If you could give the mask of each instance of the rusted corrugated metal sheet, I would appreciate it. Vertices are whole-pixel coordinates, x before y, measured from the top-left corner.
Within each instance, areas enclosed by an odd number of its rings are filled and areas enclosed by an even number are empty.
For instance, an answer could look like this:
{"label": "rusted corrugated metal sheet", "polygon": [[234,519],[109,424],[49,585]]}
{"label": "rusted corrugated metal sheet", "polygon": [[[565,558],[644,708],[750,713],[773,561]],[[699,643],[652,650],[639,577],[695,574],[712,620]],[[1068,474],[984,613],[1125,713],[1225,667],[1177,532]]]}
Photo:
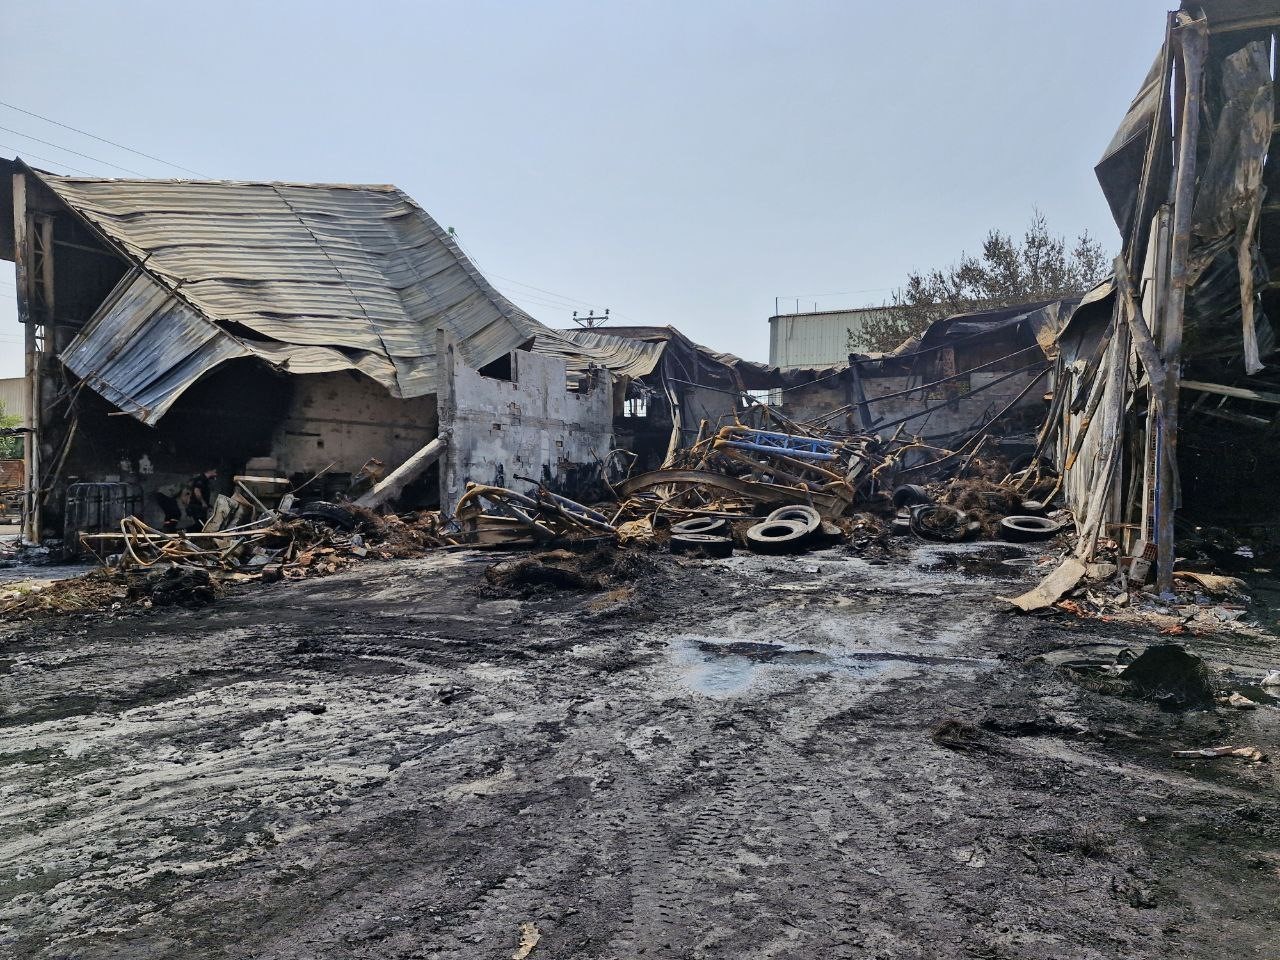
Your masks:
{"label": "rusted corrugated metal sheet", "polygon": [[235,356],[257,356],[289,372],[308,373],[353,368],[374,378],[398,398],[437,392],[436,330],[447,329],[465,363],[479,367],[528,341],[543,328],[498,293],[433,219],[396,187],[263,183],[78,179],[31,172],[134,261],[143,275],[128,277],[63,355],[68,366],[123,409],[148,422],[158,419],[179,394],[216,365]]}

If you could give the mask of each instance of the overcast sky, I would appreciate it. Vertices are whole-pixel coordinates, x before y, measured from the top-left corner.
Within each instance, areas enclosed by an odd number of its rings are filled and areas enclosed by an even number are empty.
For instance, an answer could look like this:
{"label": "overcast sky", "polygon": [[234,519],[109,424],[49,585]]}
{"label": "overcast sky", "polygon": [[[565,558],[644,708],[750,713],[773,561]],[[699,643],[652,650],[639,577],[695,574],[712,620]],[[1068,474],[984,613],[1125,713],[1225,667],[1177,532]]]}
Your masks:
{"label": "overcast sky", "polygon": [[[4,0],[7,43],[0,64],[0,99],[213,178],[396,183],[457,235],[485,274],[508,296],[546,324],[568,326],[571,310],[609,307],[618,322],[675,325],[698,341],[757,360],[767,360],[767,320],[778,297],[825,309],[881,303],[910,269],[944,265],[978,246],[989,227],[1020,232],[1037,205],[1060,234],[1088,230],[1114,250],[1117,237],[1092,171],[1159,47],[1168,0],[1079,0],[1071,4],[1018,0],[879,2],[587,2],[246,3],[22,3]],[[112,175],[185,176],[178,170],[0,105],[0,150],[46,168]],[[21,337],[14,317],[12,273],[0,279],[0,376],[21,375]]]}

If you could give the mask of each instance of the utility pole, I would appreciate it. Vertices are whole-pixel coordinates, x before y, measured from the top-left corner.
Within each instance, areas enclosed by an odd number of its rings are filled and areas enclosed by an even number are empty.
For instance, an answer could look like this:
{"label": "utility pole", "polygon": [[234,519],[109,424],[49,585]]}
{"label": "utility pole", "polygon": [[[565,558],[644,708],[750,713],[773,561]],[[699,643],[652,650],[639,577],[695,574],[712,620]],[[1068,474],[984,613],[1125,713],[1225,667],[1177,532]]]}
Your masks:
{"label": "utility pole", "polygon": [[604,324],[609,320],[610,308],[605,309],[603,315],[596,315],[593,307],[591,313],[584,317],[579,317],[578,311],[573,311],[573,321],[580,326],[587,328],[593,328]]}

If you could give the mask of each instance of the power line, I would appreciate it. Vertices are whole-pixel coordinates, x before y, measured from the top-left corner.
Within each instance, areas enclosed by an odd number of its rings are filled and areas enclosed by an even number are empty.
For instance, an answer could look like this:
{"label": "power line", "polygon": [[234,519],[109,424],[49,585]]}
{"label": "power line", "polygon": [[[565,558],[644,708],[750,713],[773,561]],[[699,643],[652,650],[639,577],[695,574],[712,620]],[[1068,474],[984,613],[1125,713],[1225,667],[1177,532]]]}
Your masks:
{"label": "power line", "polygon": [[522,290],[514,290],[507,294],[509,298],[541,303],[545,305],[563,308],[567,310],[582,309],[583,305],[573,302],[559,300]]}
{"label": "power line", "polygon": [[0,143],[0,148],[8,151],[12,151],[16,154],[22,154],[33,159],[55,164],[74,172],[83,174],[87,176],[92,176],[89,172],[73,166],[62,161],[31,153],[14,146]]}
{"label": "power line", "polygon": [[[511,278],[496,274],[490,274],[490,276],[555,297],[568,302],[570,306],[583,307],[594,309],[599,305],[599,301],[593,303],[564,295]],[[612,315],[638,325],[638,321],[619,311],[614,310]]]}
{"label": "power line", "polygon": [[1,100],[0,105],[91,138],[100,142],[126,151],[145,158],[197,176],[203,176],[200,173],[175,163],[151,155],[108,139],[96,135],[62,122]]}
{"label": "power line", "polygon": [[[499,279],[558,299],[567,303],[560,303],[526,293],[522,293],[509,299],[517,299],[547,308],[569,311],[583,307],[594,310],[597,305],[592,303],[563,295],[540,287],[484,270],[478,260],[462,242],[460,236],[455,232],[451,232],[450,236],[479,272],[487,278]],[[620,312],[614,311],[616,316],[634,323],[636,322]]]}
{"label": "power line", "polygon": [[496,278],[524,287],[564,300],[581,307],[594,307],[591,303],[564,295],[511,278],[502,276],[495,273],[490,275]]}
{"label": "power line", "polygon": [[141,177],[147,176],[138,171],[100,159],[40,138],[0,125],[0,129],[5,131],[55,148],[135,175]]}

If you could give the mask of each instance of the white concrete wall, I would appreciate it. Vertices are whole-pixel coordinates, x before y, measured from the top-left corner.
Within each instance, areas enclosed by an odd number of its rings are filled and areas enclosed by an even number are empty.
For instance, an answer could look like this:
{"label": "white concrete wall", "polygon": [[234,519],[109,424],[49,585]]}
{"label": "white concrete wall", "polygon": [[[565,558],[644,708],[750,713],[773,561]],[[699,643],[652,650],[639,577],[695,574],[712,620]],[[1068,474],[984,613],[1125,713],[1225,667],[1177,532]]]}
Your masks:
{"label": "white concrete wall", "polygon": [[438,428],[435,394],[409,400],[394,399],[382,386],[365,377],[347,372],[293,376],[293,395],[287,414],[275,432],[272,445],[273,453],[285,473],[318,471],[333,463],[337,472],[356,472],[370,456],[382,460],[389,472],[436,436]]}
{"label": "white concrete wall", "polygon": [[469,481],[529,492],[530,484],[514,479],[518,476],[537,478],[568,497],[581,495],[581,484],[594,485],[599,475],[599,463],[612,447],[613,389],[607,376],[588,395],[566,391],[566,367],[560,360],[519,350],[513,354],[514,382],[491,379],[449,357],[448,347],[440,354],[446,358],[445,390],[441,397],[441,427],[452,427],[453,433],[441,471],[441,507],[451,512]]}

